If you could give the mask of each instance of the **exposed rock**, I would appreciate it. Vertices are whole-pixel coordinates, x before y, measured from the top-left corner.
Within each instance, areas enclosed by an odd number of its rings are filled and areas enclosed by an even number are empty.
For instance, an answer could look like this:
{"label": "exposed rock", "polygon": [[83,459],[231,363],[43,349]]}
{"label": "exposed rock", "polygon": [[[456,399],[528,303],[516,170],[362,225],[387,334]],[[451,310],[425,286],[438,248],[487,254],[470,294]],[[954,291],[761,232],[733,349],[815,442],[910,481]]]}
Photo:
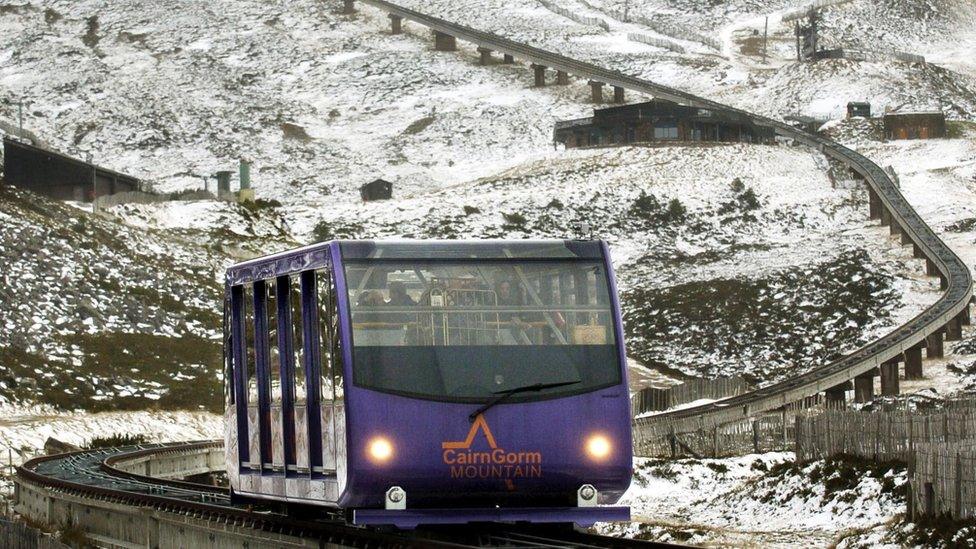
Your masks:
{"label": "exposed rock", "polygon": [[58,454],[76,451],[82,449],[77,446],[61,441],[49,436],[44,445],[44,451],[46,455]]}

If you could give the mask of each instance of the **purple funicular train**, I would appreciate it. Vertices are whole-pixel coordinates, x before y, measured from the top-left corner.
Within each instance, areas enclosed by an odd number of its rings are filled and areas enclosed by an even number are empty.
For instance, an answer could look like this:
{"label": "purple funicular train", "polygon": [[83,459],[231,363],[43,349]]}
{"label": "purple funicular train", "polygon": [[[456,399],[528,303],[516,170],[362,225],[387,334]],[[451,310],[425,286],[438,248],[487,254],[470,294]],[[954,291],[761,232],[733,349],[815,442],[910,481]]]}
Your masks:
{"label": "purple funicular train", "polygon": [[590,525],[596,521],[628,520],[629,507],[612,506],[629,486],[632,473],[631,424],[621,318],[608,249],[603,241],[332,241],[244,262],[227,269],[225,313],[226,466],[234,496],[342,509],[350,523],[414,528],[418,525],[517,521]]}

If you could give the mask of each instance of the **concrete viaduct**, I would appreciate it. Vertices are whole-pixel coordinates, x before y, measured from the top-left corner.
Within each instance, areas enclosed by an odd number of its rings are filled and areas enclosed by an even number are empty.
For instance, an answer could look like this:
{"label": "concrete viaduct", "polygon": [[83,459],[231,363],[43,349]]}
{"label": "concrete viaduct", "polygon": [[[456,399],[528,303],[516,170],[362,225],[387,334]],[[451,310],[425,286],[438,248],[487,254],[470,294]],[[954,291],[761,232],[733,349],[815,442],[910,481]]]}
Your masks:
{"label": "concrete viaduct", "polygon": [[[910,205],[888,175],[875,164],[856,152],[821,136],[805,132],[773,119],[757,115],[613,70],[524,44],[402,7],[385,0],[358,0],[388,13],[393,34],[402,32],[404,20],[425,26],[433,31],[435,50],[456,51],[458,38],[476,45],[482,64],[488,64],[493,53],[501,53],[504,63],[512,63],[517,59],[529,63],[533,73],[535,86],[545,86],[547,70],[556,70],[556,85],[568,84],[570,75],[588,80],[595,104],[603,101],[603,87],[613,86],[613,102],[623,102],[625,89],[692,107],[736,112],[747,117],[758,125],[771,127],[780,136],[815,149],[846,166],[854,177],[864,182],[868,196],[870,218],[879,220],[905,246],[912,246],[914,257],[925,262],[927,275],[939,278],[943,293],[936,303],[902,326],[846,356],[787,380],[735,397],[710,404],[657,415],[635,422],[635,449],[639,452],[644,437],[656,436],[665,427],[672,434],[690,432],[748,419],[761,413],[785,409],[788,405],[822,393],[829,403],[844,403],[846,393],[853,388],[856,402],[873,399],[875,376],[881,376],[881,394],[898,395],[901,364],[907,379],[922,377],[923,349],[927,358],[942,357],[944,341],[960,340],[962,326],[970,324],[969,305],[973,298],[971,273],[960,258],[939,238]],[[355,0],[343,0],[343,12],[353,13]]]}

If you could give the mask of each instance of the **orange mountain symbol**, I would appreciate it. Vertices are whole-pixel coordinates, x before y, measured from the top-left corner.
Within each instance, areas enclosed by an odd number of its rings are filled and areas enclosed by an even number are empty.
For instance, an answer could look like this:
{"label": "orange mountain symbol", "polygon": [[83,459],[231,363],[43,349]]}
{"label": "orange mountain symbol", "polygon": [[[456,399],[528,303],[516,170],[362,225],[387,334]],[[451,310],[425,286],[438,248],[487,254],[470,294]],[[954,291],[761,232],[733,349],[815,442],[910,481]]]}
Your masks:
{"label": "orange mountain symbol", "polygon": [[442,442],[442,449],[469,449],[471,446],[479,429],[481,430],[490,448],[494,450],[498,448],[494,437],[483,415],[479,414],[473,423],[464,441],[460,441]]}

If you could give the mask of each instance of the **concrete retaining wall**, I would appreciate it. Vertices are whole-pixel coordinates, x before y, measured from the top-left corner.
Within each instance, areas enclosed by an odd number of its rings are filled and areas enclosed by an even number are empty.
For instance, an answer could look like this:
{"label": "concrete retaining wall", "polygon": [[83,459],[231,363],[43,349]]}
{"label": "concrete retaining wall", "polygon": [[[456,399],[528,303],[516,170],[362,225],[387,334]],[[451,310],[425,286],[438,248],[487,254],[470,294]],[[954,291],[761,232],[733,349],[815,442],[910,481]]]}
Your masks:
{"label": "concrete retaining wall", "polygon": [[[17,512],[33,521],[61,529],[69,526],[84,534],[98,546],[117,548],[179,549],[188,547],[268,549],[287,547],[320,547],[320,541],[258,530],[234,524],[227,524],[135,505],[100,500],[44,487],[17,477],[15,487],[15,503]],[[187,451],[162,452],[120,461],[114,465],[118,469],[138,474],[150,473],[161,478],[180,478],[202,472],[222,471],[224,467],[224,450],[221,444]]]}
{"label": "concrete retaining wall", "polygon": [[137,191],[122,192],[110,195],[106,195],[98,197],[95,202],[96,209],[105,209],[124,204],[149,204],[181,200],[189,201],[194,200],[212,200],[216,198],[213,194],[207,191],[200,190],[185,193],[175,194],[160,194]]}
{"label": "concrete retaining wall", "polygon": [[226,524],[143,507],[98,500],[51,490],[17,480],[18,512],[32,520],[58,528],[73,527],[99,546],[117,548],[180,549],[188,547],[205,547],[217,549],[279,549],[285,547],[320,547],[319,541],[257,530],[233,524]]}
{"label": "concrete retaining wall", "polygon": [[157,453],[118,461],[113,464],[114,468],[125,472],[163,479],[182,479],[192,476],[224,470],[225,452],[223,446],[213,446],[190,452],[183,452]]}

